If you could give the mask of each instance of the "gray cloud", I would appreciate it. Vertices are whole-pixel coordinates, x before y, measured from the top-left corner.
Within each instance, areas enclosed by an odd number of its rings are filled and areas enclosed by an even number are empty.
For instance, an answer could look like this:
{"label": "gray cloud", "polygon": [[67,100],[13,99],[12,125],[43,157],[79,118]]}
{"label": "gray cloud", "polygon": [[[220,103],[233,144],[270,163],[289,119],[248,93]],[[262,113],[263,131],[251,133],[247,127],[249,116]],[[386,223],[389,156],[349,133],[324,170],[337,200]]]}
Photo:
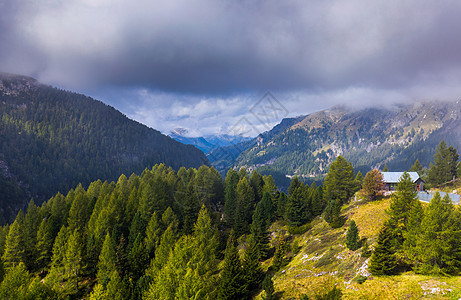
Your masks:
{"label": "gray cloud", "polygon": [[[186,122],[190,126],[196,116],[211,127],[213,122],[225,121],[231,123],[239,113],[243,114],[267,89],[284,97],[293,113],[310,112],[314,108],[337,103],[373,103],[372,98],[386,98],[382,102],[408,101],[428,97],[455,98],[461,81],[461,24],[458,14],[461,10],[461,1],[367,1],[363,0],[305,1],[247,1],[177,0],[173,1],[81,0],[56,1],[50,0],[0,0],[0,70],[35,76],[44,82],[96,95],[135,118],[160,129]],[[211,106],[215,109],[216,119],[212,113],[198,116],[198,112],[175,116],[176,111],[198,110],[207,111]],[[159,125],[150,115],[162,109],[166,111],[164,119]],[[225,109],[236,106],[233,115]]]}

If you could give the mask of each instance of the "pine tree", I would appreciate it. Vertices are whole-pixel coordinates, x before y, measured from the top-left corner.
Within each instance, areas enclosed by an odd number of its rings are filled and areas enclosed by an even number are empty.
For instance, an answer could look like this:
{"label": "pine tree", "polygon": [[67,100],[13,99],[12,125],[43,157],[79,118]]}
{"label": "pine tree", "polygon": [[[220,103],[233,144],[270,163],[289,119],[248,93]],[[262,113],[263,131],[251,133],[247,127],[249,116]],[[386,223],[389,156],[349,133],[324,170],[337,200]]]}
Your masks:
{"label": "pine tree", "polygon": [[40,224],[37,234],[37,241],[35,245],[36,249],[37,257],[37,264],[36,262],[37,267],[42,269],[46,267],[50,261],[51,257],[51,253],[53,244],[53,238],[51,234],[50,227],[50,223],[45,219],[43,219]]}
{"label": "pine tree", "polygon": [[288,202],[288,198],[286,194],[283,192],[281,192],[277,200],[277,207],[276,216],[279,218],[284,218],[286,211],[286,203]]}
{"label": "pine tree", "polygon": [[305,188],[303,183],[292,183],[289,189],[290,193],[288,201],[286,205],[285,218],[292,226],[299,226],[307,222],[309,218],[309,214],[307,205]]}
{"label": "pine tree", "polygon": [[78,283],[82,265],[81,243],[81,239],[79,234],[76,229],[69,237],[67,242],[65,254],[64,259],[64,268],[66,283],[66,294],[73,294],[77,293],[78,289]]}
{"label": "pine tree", "polygon": [[403,242],[404,236],[407,229],[408,219],[409,213],[412,208],[416,206],[418,202],[416,189],[410,175],[405,171],[399,180],[397,188],[395,192],[391,195],[391,199],[390,208],[388,212],[391,222],[393,222],[396,231],[394,234],[400,246]]}
{"label": "pine tree", "polygon": [[455,211],[452,203],[447,194],[442,200],[439,193],[436,193],[430,203],[425,210],[423,218],[421,222],[421,232],[417,244],[416,249],[418,253],[418,261],[422,263],[416,266],[417,271],[424,274],[456,273],[460,266],[461,257],[458,250],[460,246],[459,240],[460,236],[459,229],[459,217]]}
{"label": "pine tree", "polygon": [[0,297],[3,299],[27,299],[27,291],[30,280],[30,275],[24,263],[20,262],[19,263],[12,265],[9,269],[5,277],[0,285]]}
{"label": "pine tree", "polygon": [[223,265],[223,269],[220,275],[220,284],[217,299],[241,299],[245,293],[245,289],[243,277],[244,275],[239,255],[237,249],[235,245],[235,238],[234,233],[235,232],[231,231],[227,243],[225,256]]}
{"label": "pine tree", "polygon": [[354,193],[355,189],[354,172],[351,163],[348,163],[342,156],[338,156],[336,160],[331,164],[327,175],[324,181],[323,190],[323,194],[326,204],[333,200],[339,199],[340,205],[346,204]]}
{"label": "pine tree", "polygon": [[357,250],[360,246],[359,239],[358,229],[354,220],[353,219],[350,223],[350,226],[348,231],[346,235],[346,242],[347,248],[353,251]]}
{"label": "pine tree", "polygon": [[380,231],[378,238],[377,244],[374,251],[370,261],[369,268],[370,272],[374,275],[391,275],[395,273],[397,265],[394,247],[394,242],[393,229],[389,223],[386,223]]}
{"label": "pine tree", "polygon": [[354,182],[356,186],[355,191],[359,191],[361,188],[363,180],[363,176],[361,172],[359,171],[358,171],[356,176],[354,180]]}
{"label": "pine tree", "polygon": [[53,245],[51,265],[49,272],[45,278],[45,282],[51,286],[52,286],[53,290],[60,292],[62,290],[62,286],[65,279],[65,264],[67,241],[69,236],[67,228],[63,225],[55,240]]}
{"label": "pine tree", "polygon": [[32,199],[30,202],[25,215],[23,224],[22,228],[24,245],[24,262],[29,270],[35,270],[37,266],[37,253],[35,245],[37,240],[37,233],[41,220],[40,213],[40,209],[37,207]]}
{"label": "pine tree", "polygon": [[158,247],[162,233],[162,227],[160,221],[158,217],[157,212],[154,212],[147,226],[146,233],[145,241],[144,242],[146,246],[146,250],[150,258],[154,257],[155,249]]}
{"label": "pine tree", "polygon": [[143,238],[139,233],[129,253],[129,259],[131,272],[133,279],[137,280],[143,275],[145,267],[148,263],[149,257],[144,245]]}
{"label": "pine tree", "polygon": [[99,256],[99,261],[97,267],[98,269],[96,278],[97,278],[98,283],[102,283],[105,287],[113,271],[116,270],[116,258],[114,246],[111,237],[107,232],[103,245],[101,252]]}
{"label": "pine tree", "polygon": [[249,224],[251,221],[252,211],[253,209],[252,204],[254,201],[254,193],[245,176],[239,182],[237,186],[236,195],[236,208],[235,213],[234,228],[236,236],[240,236],[249,232]]}
{"label": "pine tree", "polygon": [[246,245],[244,252],[243,260],[242,265],[243,271],[243,279],[245,283],[247,291],[251,291],[258,287],[262,279],[263,272],[261,267],[259,263],[260,257],[255,240],[250,236]]}
{"label": "pine tree", "polygon": [[24,260],[24,239],[22,230],[23,216],[22,210],[20,211],[12,225],[10,226],[8,234],[6,240],[4,253],[2,257],[2,260],[6,269],[10,268],[13,266],[18,264]]}
{"label": "pine tree", "polygon": [[447,182],[451,180],[457,176],[457,167],[459,155],[457,154],[456,149],[451,146],[447,148],[447,144],[442,140],[438,146],[434,155],[434,164],[431,164],[428,173],[428,179],[429,183],[433,186],[437,186],[443,183]]}
{"label": "pine tree", "polygon": [[268,224],[271,224],[265,219],[271,216],[265,216],[264,213],[263,200],[261,200],[256,207],[255,211],[253,215],[253,221],[251,225],[251,234],[255,242],[258,253],[261,258],[266,257],[268,251],[269,245],[268,246],[269,239]]}

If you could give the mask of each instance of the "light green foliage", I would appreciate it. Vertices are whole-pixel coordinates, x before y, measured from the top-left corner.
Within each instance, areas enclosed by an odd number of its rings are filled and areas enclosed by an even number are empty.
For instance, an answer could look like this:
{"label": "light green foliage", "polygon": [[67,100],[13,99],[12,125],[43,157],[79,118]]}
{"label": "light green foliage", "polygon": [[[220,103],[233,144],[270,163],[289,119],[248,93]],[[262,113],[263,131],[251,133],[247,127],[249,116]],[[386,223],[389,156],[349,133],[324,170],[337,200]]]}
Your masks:
{"label": "light green foliage", "polygon": [[20,211],[12,225],[10,226],[8,234],[6,238],[4,254],[3,253],[2,260],[6,268],[10,268],[13,266],[18,264],[24,260],[24,240],[22,223],[23,221],[23,215],[21,211]]}
{"label": "light green foliage", "polygon": [[99,261],[97,267],[98,270],[96,275],[97,281],[105,286],[111,275],[114,270],[116,270],[116,258],[114,246],[111,237],[107,232],[103,245],[101,252],[99,256]]}

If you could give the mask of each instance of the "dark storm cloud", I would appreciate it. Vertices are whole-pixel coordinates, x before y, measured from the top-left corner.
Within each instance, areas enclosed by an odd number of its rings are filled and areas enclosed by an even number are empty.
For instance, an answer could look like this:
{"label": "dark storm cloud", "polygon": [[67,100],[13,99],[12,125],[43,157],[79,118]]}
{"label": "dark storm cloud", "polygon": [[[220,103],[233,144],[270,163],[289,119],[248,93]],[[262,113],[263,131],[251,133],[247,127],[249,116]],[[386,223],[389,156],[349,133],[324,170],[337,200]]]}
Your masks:
{"label": "dark storm cloud", "polygon": [[[176,0],[172,1],[82,0],[55,1],[51,0],[0,0],[0,70],[34,76],[44,82],[97,95],[134,117],[156,127],[172,127],[176,121],[194,117],[209,118],[209,127],[226,116],[228,124],[234,122],[223,103],[233,107],[230,111],[236,114],[247,110],[266,89],[282,95],[293,114],[307,112],[314,107],[345,102],[360,105],[369,103],[371,99],[380,99],[384,102],[418,100],[422,97],[457,98],[461,84],[461,25],[458,14],[461,10],[461,1],[368,1],[364,0],[248,1]],[[155,109],[164,111],[166,117],[158,122],[148,116]],[[211,107],[216,110],[215,117],[207,111]],[[176,116],[179,105],[184,114]]]}
{"label": "dark storm cloud", "polygon": [[252,90],[335,89],[358,85],[389,87],[404,85],[449,71],[459,71],[461,62],[460,25],[458,14],[461,10],[461,3],[457,1],[427,2],[415,1],[273,1],[133,1],[6,1],[2,2],[1,16],[2,36],[1,65],[12,71],[19,65],[21,69],[53,82],[84,87],[104,85],[129,86],[142,86],[174,92],[217,93]]}

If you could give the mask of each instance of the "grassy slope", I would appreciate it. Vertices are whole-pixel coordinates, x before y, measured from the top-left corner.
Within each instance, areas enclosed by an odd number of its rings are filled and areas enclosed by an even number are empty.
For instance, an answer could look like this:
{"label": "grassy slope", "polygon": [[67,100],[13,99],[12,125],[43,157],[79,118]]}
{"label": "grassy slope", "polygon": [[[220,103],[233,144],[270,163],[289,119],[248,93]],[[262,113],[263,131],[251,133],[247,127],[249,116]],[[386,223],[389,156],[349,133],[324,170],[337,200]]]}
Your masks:
{"label": "grassy slope", "polygon": [[[301,294],[307,294],[310,299],[315,299],[314,295],[329,290],[335,284],[339,285],[343,292],[343,299],[459,299],[461,295],[461,277],[438,277],[417,275],[411,272],[395,276],[371,277],[362,284],[356,282],[357,276],[361,275],[368,276],[367,266],[368,259],[361,257],[361,249],[354,252],[347,249],[345,236],[351,219],[356,221],[361,238],[367,238],[370,246],[376,242],[379,230],[387,217],[385,211],[389,206],[390,201],[388,198],[379,201],[367,203],[363,201],[356,201],[343,208],[343,214],[349,218],[344,227],[337,229],[332,229],[321,217],[313,221],[312,228],[305,233],[294,237],[299,243],[302,249],[285,268],[276,273],[273,279],[276,290],[282,299],[300,299]],[[272,230],[282,232],[283,228],[280,224],[274,223]],[[439,292],[435,291],[439,287]],[[256,298],[261,299],[261,295]]]}

